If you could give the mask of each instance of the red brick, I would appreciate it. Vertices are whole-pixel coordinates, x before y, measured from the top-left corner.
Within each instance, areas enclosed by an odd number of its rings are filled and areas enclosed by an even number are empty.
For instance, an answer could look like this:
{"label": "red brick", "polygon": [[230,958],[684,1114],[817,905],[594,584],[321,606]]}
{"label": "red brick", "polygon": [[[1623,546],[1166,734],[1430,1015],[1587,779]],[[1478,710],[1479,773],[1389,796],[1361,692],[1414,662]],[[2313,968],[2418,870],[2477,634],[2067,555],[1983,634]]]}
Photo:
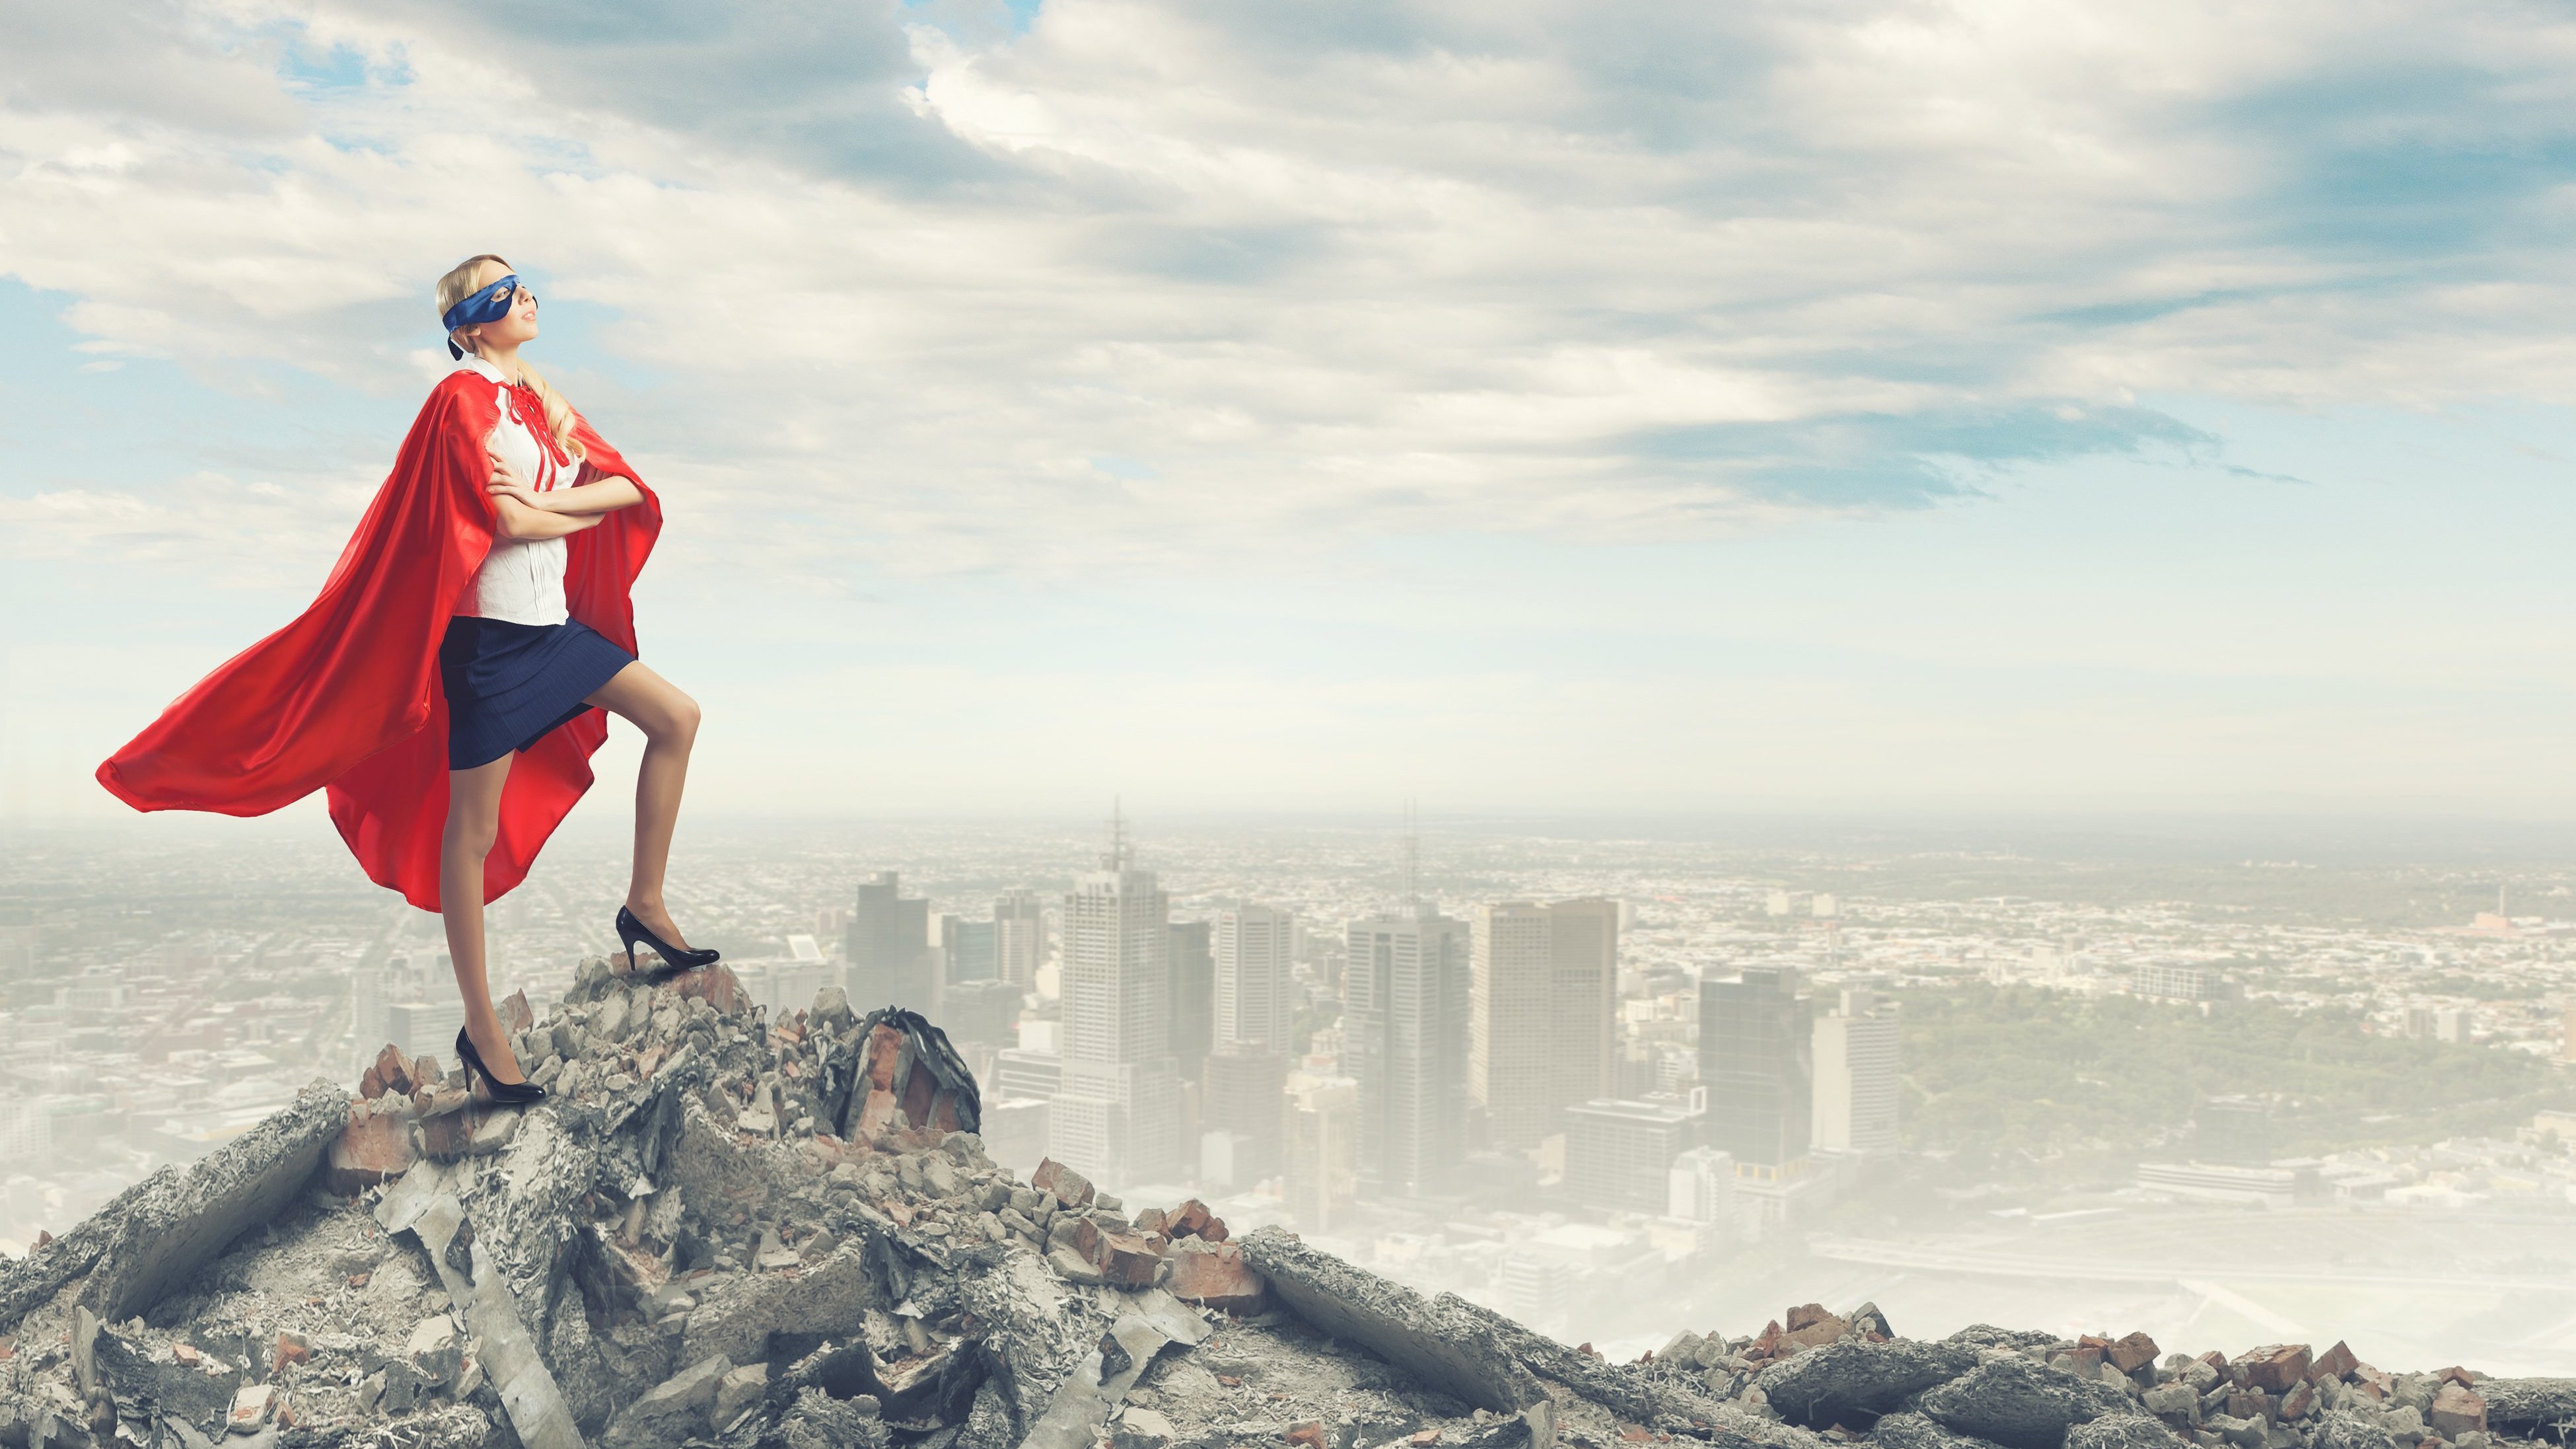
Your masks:
{"label": "red brick", "polygon": [[1037,1190],[1051,1193],[1065,1206],[1078,1207],[1092,1203],[1097,1191],[1087,1178],[1072,1169],[1045,1157],[1030,1177],[1031,1186]]}
{"label": "red brick", "polygon": [[1784,1325],[1787,1331],[1792,1334],[1824,1320],[1831,1316],[1821,1304],[1810,1303],[1792,1307],[1788,1312]]}
{"label": "red brick", "polygon": [[1441,1442],[1442,1432],[1437,1427],[1416,1432],[1408,1438],[1407,1443],[1414,1449],[1426,1449]]}
{"label": "red brick", "polygon": [[1291,1427],[1286,1434],[1286,1441],[1291,1444],[1305,1445],[1310,1449],[1330,1449],[1329,1442],[1320,1422],[1308,1421]]}
{"label": "red brick", "polygon": [[892,1128],[897,1116],[898,1108],[894,1094],[881,1088],[869,1087],[866,1092],[854,1131],[860,1140],[873,1140]]}
{"label": "red brick", "polygon": [[272,1373],[281,1371],[289,1365],[307,1362],[311,1357],[310,1347],[301,1335],[281,1331],[277,1336],[273,1352]]}
{"label": "red brick", "polygon": [[2316,1407],[2317,1394],[2313,1382],[2301,1382],[2281,1398],[2278,1413],[2284,1421],[2305,1419]]}
{"label": "red brick", "polygon": [[2487,1427],[2487,1405],[2480,1394],[2457,1382],[2445,1382],[2434,1396],[2426,1422],[2442,1437],[2456,1442],[2462,1434],[2473,1431],[2484,1433]]}
{"label": "red brick", "polygon": [[1229,1235],[1227,1227],[1222,1218],[1210,1215],[1198,1234],[1201,1239],[1211,1242],[1226,1242]]}
{"label": "red brick", "polygon": [[2248,1386],[2279,1394],[2307,1379],[2312,1361],[2309,1346],[2302,1344],[2260,1346],[2238,1357],[2234,1363],[2243,1369],[2244,1381]]}
{"label": "red brick", "polygon": [[1846,1320],[1831,1314],[1821,1317],[1783,1335],[1780,1341],[1783,1346],[1793,1351],[1817,1347],[1838,1340],[1848,1326]]}
{"label": "red brick", "polygon": [[365,1188],[389,1180],[407,1170],[415,1159],[408,1122],[394,1116],[372,1116],[347,1126],[330,1147],[324,1170],[324,1186],[342,1196],[355,1196]]}
{"label": "red brick", "polygon": [[1167,1229],[1175,1238],[1198,1235],[1211,1218],[1210,1210],[1199,1199],[1192,1198],[1186,1200],[1168,1215]]}
{"label": "red brick", "polygon": [[1100,1267],[1105,1278],[1112,1284],[1138,1287],[1151,1286],[1162,1261],[1146,1240],[1133,1234],[1109,1232],[1101,1235],[1098,1256],[1094,1260]]}
{"label": "red brick", "polygon": [[721,1015],[732,1017],[740,1014],[745,997],[738,979],[727,965],[716,964],[679,973],[659,985],[675,992],[684,999],[703,999]]}
{"label": "red brick", "polygon": [[1170,1276],[1164,1286],[1174,1297],[1241,1316],[1259,1312],[1265,1300],[1267,1285],[1263,1275],[1243,1261],[1240,1248],[1234,1244],[1212,1245],[1200,1240],[1177,1241],[1167,1256],[1171,1265]]}
{"label": "red brick", "polygon": [[1137,1228],[1144,1232],[1163,1232],[1168,1224],[1166,1214],[1160,1209],[1148,1207],[1139,1211],[1134,1220]]}
{"label": "red brick", "polygon": [[412,1078],[410,1062],[398,1048],[389,1043],[383,1047],[371,1069],[385,1090],[402,1095],[410,1095],[419,1084]]}
{"label": "red brick", "polygon": [[173,1351],[176,1361],[183,1366],[194,1367],[200,1363],[202,1354],[194,1345],[182,1342],[174,1345]]}
{"label": "red brick", "polygon": [[2106,1346],[2104,1357],[2123,1373],[2135,1373],[2141,1368],[2153,1364],[2159,1355],[2159,1348],[2154,1339],[2142,1331],[2133,1332]]}
{"label": "red brick", "polygon": [[2312,1364],[2310,1374],[2311,1381],[2321,1381],[2327,1378],[2341,1378],[2357,1369],[2358,1360],[2345,1342],[2339,1340]]}
{"label": "red brick", "polygon": [[362,1075],[359,1085],[359,1096],[364,1100],[373,1100],[384,1095],[386,1088],[372,1064]]}
{"label": "red brick", "polygon": [[2454,1383],[2466,1388],[2474,1389],[2477,1380],[2474,1374],[2462,1366],[2455,1365],[2436,1371],[2436,1380]]}
{"label": "red brick", "polygon": [[901,1063],[905,1040],[901,1030],[889,1024],[881,1023],[872,1028],[866,1048],[866,1078],[874,1087],[891,1092],[896,1088],[896,1075]]}

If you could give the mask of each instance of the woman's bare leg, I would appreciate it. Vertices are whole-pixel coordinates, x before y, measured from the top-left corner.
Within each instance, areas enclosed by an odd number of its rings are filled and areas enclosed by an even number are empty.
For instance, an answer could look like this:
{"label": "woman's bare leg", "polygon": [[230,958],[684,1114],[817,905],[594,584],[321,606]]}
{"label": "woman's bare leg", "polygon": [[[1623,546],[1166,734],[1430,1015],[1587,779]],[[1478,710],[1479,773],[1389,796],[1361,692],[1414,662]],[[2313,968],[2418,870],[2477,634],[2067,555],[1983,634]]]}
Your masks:
{"label": "woman's bare leg", "polygon": [[680,950],[688,947],[669,916],[663,896],[667,863],[700,714],[698,703],[639,662],[629,664],[585,701],[630,721],[645,735],[646,744],[638,774],[633,864],[626,906],[642,924]]}
{"label": "woman's bare leg", "polygon": [[483,910],[484,864],[497,838],[500,803],[513,756],[506,754],[484,766],[450,772],[450,800],[441,847],[440,900],[452,965],[463,1000],[466,1033],[495,1078],[508,1083],[523,1080],[507,1035],[494,1008],[488,983]]}

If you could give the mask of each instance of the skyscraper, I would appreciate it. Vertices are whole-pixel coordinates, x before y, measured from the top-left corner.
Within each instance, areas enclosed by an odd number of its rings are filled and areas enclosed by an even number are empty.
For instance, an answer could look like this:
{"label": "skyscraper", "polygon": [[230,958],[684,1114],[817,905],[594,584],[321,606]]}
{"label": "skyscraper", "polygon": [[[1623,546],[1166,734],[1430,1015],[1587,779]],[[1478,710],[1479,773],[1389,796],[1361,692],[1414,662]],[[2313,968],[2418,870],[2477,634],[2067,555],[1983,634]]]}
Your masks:
{"label": "skyscraper", "polygon": [[1257,1044],[1285,1056],[1292,1053],[1295,998],[1292,974],[1295,920],[1291,912],[1255,905],[1219,912],[1214,929],[1214,1041]]}
{"label": "skyscraper", "polygon": [[1814,1029],[1814,1071],[1813,1144],[1816,1149],[1866,1153],[1891,1151],[1898,1145],[1899,1051],[1897,1006],[1879,1000],[1866,988],[1844,989],[1838,1011],[1816,1018]]}
{"label": "skyscraper", "polygon": [[1468,1009],[1470,993],[1470,934],[1467,924],[1420,905],[1408,912],[1354,921],[1346,931],[1344,1054],[1357,1081],[1356,1191],[1365,1198],[1427,1196],[1452,1188],[1464,1150],[1468,1101]]}
{"label": "skyscraper", "polygon": [[901,897],[898,872],[881,870],[857,887],[855,911],[845,936],[845,976],[847,993],[854,1006],[864,1011],[887,1005],[902,1006],[935,1016],[938,1010],[936,960],[930,949],[927,899]]}
{"label": "skyscraper", "polygon": [[1490,1134],[1499,1148],[1528,1149],[1561,1130],[1564,1108],[1603,1096],[1612,1089],[1618,930],[1616,901],[1591,897],[1545,906],[1523,900],[1479,907],[1474,920],[1470,1017],[1470,1093],[1485,1108]]}
{"label": "skyscraper", "polygon": [[1228,1134],[1235,1139],[1228,1152],[1231,1184],[1241,1188],[1278,1174],[1284,1164],[1287,1112],[1286,1099],[1287,1061],[1284,1055],[1255,1044],[1231,1042],[1216,1044],[1203,1064],[1202,1119],[1207,1132]]}
{"label": "skyscraper", "polygon": [[1152,872],[1135,867],[1121,821],[1114,823],[1110,848],[1064,899],[1061,964],[1062,1086],[1050,1109],[1050,1154],[1098,1179],[1122,1185],[1169,1177],[1178,1165],[1179,1103],[1166,997],[1171,939],[1167,898]]}
{"label": "skyscraper", "polygon": [[1803,1173],[1808,1158],[1812,1124],[1812,1033],[1807,1000],[1797,995],[1798,973],[1793,967],[1746,968],[1737,979],[1703,979],[1700,990],[1700,1073],[1708,1090],[1707,1143],[1734,1156],[1739,1174],[1766,1181]]}
{"label": "skyscraper", "polygon": [[1594,897],[1566,901],[1547,906],[1552,973],[1549,1009],[1559,1047],[1552,1057],[1551,1105],[1560,1110],[1610,1094],[1615,1088],[1615,1051],[1617,1036],[1617,973],[1620,908],[1616,900]]}
{"label": "skyscraper", "polygon": [[998,979],[995,923],[972,921],[951,913],[934,917],[935,937],[933,943],[941,964],[941,978],[944,985]]}
{"label": "skyscraper", "polygon": [[1671,1198],[1671,1172],[1676,1162],[1693,1147],[1701,1126],[1699,1116],[1687,1101],[1669,1098],[1659,1101],[1600,1099],[1566,1109],[1565,1187],[1577,1201],[1600,1208],[1657,1214],[1667,1212]]}
{"label": "skyscraper", "polygon": [[1172,923],[1167,990],[1170,1014],[1170,1042],[1177,1073],[1183,1081],[1200,1081],[1202,1064],[1214,1040],[1212,922],[1203,920]]}
{"label": "skyscraper", "polygon": [[1034,989],[1037,970],[1046,960],[1047,935],[1042,905],[1034,890],[1018,888],[1004,892],[994,903],[993,915],[997,969],[1001,978],[1027,990]]}

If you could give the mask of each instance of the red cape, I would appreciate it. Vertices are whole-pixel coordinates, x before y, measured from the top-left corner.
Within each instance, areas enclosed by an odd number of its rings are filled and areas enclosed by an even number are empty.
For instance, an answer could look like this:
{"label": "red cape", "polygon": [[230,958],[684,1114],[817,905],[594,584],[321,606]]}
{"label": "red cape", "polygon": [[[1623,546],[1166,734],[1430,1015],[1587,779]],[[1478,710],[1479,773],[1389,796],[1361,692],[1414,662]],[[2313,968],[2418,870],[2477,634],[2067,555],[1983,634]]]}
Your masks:
{"label": "red cape", "polygon": [[[213,671],[96,771],[102,786],[138,810],[189,809],[243,816],[266,814],[327,786],[331,818],[369,877],[424,910],[439,910],[439,848],[448,806],[447,712],[437,665],[438,647],[458,601],[492,544],[494,515],[484,443],[501,417],[495,383],[461,371],[436,386],[404,441],[399,457],[316,599],[297,619]],[[497,843],[485,862],[483,899],[496,899],[523,881],[543,843],[593,781],[588,759],[606,738],[605,712],[591,708],[516,757],[505,785]],[[661,529],[659,501],[615,450],[577,418],[575,433],[593,473],[634,479],[644,501],[568,538],[567,602],[572,616],[631,652],[636,648],[629,592]]]}

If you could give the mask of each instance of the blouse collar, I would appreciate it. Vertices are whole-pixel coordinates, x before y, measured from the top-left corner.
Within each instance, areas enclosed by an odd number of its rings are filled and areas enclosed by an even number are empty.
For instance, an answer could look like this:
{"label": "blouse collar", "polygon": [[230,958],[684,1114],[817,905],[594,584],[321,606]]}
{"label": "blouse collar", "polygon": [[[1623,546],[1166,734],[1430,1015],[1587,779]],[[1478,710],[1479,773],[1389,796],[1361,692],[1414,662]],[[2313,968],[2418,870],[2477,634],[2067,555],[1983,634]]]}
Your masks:
{"label": "blouse collar", "polygon": [[478,353],[469,351],[458,362],[458,368],[472,370],[493,382],[506,386],[516,385],[517,380],[505,373],[497,366]]}

